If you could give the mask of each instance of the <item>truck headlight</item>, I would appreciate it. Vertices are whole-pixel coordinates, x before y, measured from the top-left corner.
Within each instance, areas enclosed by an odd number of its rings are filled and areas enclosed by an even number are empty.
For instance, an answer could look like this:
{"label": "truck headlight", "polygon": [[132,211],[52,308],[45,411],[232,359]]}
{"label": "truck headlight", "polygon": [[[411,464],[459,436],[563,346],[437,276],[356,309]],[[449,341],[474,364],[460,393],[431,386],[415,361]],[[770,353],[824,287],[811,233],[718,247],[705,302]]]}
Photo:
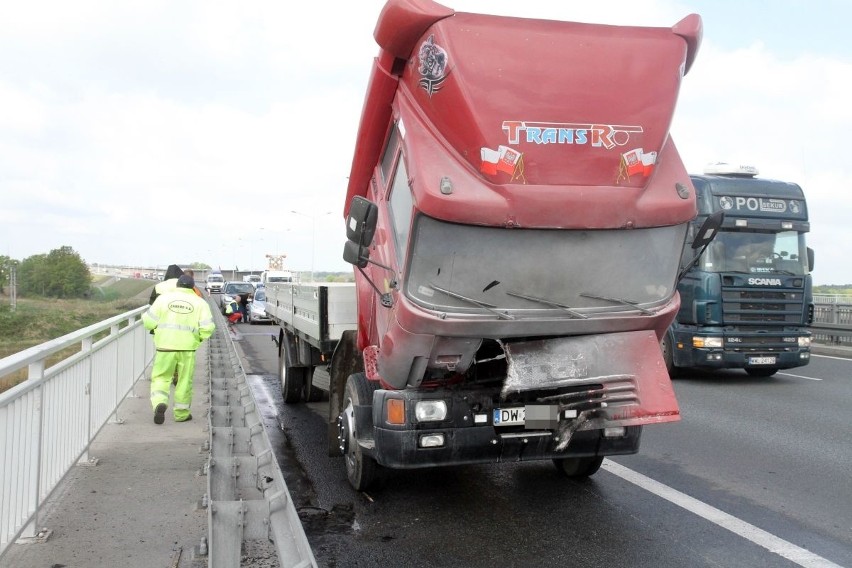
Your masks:
{"label": "truck headlight", "polygon": [[697,348],[723,348],[723,337],[701,337],[693,336],[693,346]]}
{"label": "truck headlight", "polygon": [[811,337],[798,337],[798,346],[801,347],[810,347],[811,343]]}
{"label": "truck headlight", "polygon": [[447,415],[447,403],[443,400],[422,400],[415,403],[415,417],[418,422],[423,422],[440,421],[445,419]]}

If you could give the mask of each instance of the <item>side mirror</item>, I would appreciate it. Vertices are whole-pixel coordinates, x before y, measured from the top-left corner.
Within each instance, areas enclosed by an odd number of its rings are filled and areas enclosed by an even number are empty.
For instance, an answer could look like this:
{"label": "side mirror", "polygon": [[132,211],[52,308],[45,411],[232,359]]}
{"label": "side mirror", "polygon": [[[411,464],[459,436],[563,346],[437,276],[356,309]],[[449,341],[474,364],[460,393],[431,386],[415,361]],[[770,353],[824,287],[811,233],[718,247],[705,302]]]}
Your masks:
{"label": "side mirror", "polygon": [[359,246],[357,243],[350,240],[346,242],[344,246],[343,259],[348,263],[363,268],[367,267],[369,256],[369,249],[365,246]]}
{"label": "side mirror", "polygon": [[814,250],[809,247],[807,249],[807,256],[809,271],[813,271],[814,268],[815,256]]}
{"label": "side mirror", "polygon": [[346,220],[347,239],[352,242],[360,246],[366,246],[370,245],[373,239],[377,223],[378,211],[378,207],[372,202],[360,196],[355,196],[350,205],[349,213]]}
{"label": "side mirror", "polygon": [[724,211],[718,211],[708,216],[708,217],[699,229],[696,237],[691,245],[693,250],[697,250],[707,246],[715,237],[724,221]]}

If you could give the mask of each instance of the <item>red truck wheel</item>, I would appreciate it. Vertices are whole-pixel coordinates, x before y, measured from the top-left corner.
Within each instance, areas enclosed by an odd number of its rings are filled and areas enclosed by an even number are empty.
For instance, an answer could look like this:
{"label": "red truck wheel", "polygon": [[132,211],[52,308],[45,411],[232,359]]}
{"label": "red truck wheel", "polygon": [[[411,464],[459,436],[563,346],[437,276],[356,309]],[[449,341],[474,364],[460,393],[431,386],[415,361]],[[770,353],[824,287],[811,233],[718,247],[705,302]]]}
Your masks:
{"label": "red truck wheel", "polygon": [[553,461],[560,474],[570,478],[583,478],[591,476],[598,471],[603,461],[603,457],[590,456],[592,457],[562,458],[554,458]]}
{"label": "red truck wheel", "polygon": [[313,386],[313,374],[316,368],[317,367],[306,367],[305,371],[303,393],[303,400],[306,402],[318,402],[323,400],[325,393],[323,390],[317,387]]}
{"label": "red truck wheel", "polygon": [[284,402],[288,404],[297,403],[301,401],[305,378],[305,373],[306,369],[303,367],[295,367],[291,366],[286,347],[282,345],[279,362],[281,389]]}
{"label": "red truck wheel", "polygon": [[369,382],[364,373],[350,375],[346,383],[343,404],[343,410],[338,418],[338,437],[340,448],[345,460],[347,476],[350,483],[355,490],[362,491],[368,488],[378,479],[380,466],[369,456],[365,455],[356,438],[356,421],[354,407],[372,404],[373,394],[377,387],[376,383]]}

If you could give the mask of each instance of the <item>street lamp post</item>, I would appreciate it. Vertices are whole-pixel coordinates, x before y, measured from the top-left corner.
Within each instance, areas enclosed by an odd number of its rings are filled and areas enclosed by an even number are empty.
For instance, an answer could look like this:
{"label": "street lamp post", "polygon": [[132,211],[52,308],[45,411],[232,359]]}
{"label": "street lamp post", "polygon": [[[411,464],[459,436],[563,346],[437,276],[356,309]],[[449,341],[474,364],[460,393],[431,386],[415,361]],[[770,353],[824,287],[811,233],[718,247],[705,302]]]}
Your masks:
{"label": "street lamp post", "polygon": [[253,247],[253,240],[249,237],[244,238],[240,237],[238,240],[242,243],[248,243],[248,249],[249,253],[247,261],[248,263],[249,273],[253,274],[252,264],[253,252],[254,248]]}
{"label": "street lamp post", "polygon": [[310,281],[314,282],[315,253],[316,237],[316,223],[317,217],[325,216],[331,214],[331,211],[325,212],[318,215],[311,215],[301,212],[295,210],[291,210],[291,213],[307,217],[312,220],[312,241],[311,264]]}

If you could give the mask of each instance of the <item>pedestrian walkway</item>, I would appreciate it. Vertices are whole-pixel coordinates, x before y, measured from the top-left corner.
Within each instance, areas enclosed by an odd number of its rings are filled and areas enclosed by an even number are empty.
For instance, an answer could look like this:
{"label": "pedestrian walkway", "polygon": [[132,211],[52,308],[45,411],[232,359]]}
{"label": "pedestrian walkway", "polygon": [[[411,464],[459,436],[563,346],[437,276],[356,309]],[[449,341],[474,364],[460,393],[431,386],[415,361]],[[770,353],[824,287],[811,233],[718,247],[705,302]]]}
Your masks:
{"label": "pedestrian walkway", "polygon": [[208,385],[207,342],[198,349],[192,408],[193,421],[174,423],[171,402],[164,425],[154,425],[150,399],[150,367],[135,386],[133,393],[120,404],[116,415],[122,423],[109,422],[92,442],[89,453],[91,464],[74,466],[48,502],[39,518],[39,526],[46,529],[49,538],[12,545],[0,561],[0,568],[183,568],[207,565],[202,561],[193,561],[193,550],[207,535],[207,511],[198,506],[206,490],[206,478],[200,475],[208,454],[202,448],[207,441]]}

